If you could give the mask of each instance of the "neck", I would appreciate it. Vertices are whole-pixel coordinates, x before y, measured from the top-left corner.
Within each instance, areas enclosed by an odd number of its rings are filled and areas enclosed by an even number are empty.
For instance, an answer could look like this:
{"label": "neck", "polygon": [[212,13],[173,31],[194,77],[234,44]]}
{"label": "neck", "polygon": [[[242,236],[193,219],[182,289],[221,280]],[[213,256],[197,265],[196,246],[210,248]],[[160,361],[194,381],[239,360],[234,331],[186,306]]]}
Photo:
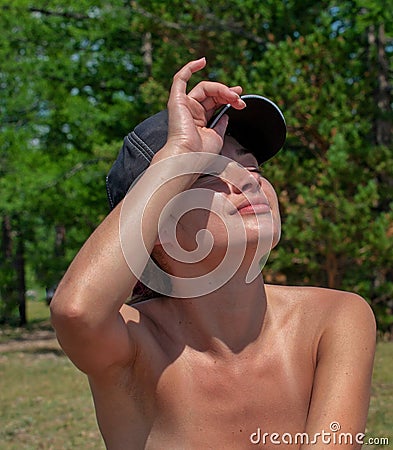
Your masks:
{"label": "neck", "polygon": [[184,337],[186,344],[200,351],[209,352],[222,357],[229,356],[234,353],[239,353],[257,341],[261,333],[264,321],[267,303],[263,279],[261,274],[251,283],[245,283],[245,273],[237,273],[232,279],[214,292],[195,298],[175,298],[173,302],[180,327],[179,328]]}

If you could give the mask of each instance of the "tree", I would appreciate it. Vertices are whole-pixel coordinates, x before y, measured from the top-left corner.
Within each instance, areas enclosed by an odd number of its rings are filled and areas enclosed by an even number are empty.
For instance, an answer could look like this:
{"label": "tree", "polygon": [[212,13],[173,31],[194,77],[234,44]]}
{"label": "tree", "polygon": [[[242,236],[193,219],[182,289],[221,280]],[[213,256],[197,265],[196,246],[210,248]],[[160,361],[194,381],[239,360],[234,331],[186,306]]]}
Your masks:
{"label": "tree", "polygon": [[274,80],[273,88],[279,89],[286,108],[290,132],[289,153],[273,162],[269,168],[277,178],[280,188],[286,226],[282,246],[273,257],[273,272],[278,271],[287,282],[315,283],[334,288],[343,288],[357,291],[368,299],[373,307],[381,330],[392,330],[392,290],[391,263],[392,245],[391,226],[393,217],[391,195],[392,133],[391,89],[388,85],[388,55],[389,49],[385,33],[380,40],[370,39],[370,30],[384,29],[384,23],[391,24],[391,10],[377,16],[351,2],[328,10],[319,18],[329,24],[295,40],[289,39],[271,47],[260,65],[260,71],[269,74],[268,80]]}
{"label": "tree", "polygon": [[289,132],[286,146],[279,156],[265,165],[265,169],[280,193],[284,225],[282,242],[266,267],[266,275],[271,281],[321,285],[358,291],[368,299],[376,312],[381,330],[391,330],[393,281],[391,266],[392,240],[392,175],[393,171],[391,90],[393,21],[391,8],[379,0],[341,2],[228,0],[183,2],[100,0],[96,2],[51,0],[39,7],[29,0],[0,1],[0,22],[3,32],[0,38],[0,81],[4,94],[0,99],[1,121],[0,212],[3,224],[2,305],[18,305],[14,292],[22,292],[21,271],[18,279],[15,267],[17,248],[38,281],[46,286],[55,284],[81,244],[106,213],[104,178],[125,134],[146,116],[164,108],[173,73],[187,60],[205,55],[208,61],[207,69],[193,77],[193,83],[206,78],[234,85],[241,84],[246,92],[258,92],[272,98],[284,109]]}
{"label": "tree", "polygon": [[[22,275],[17,276],[16,261],[23,265],[27,260],[40,283],[50,286],[57,282],[76,250],[105,214],[107,205],[103,202],[101,193],[105,192],[104,175],[120,144],[122,134],[128,129],[127,119],[133,107],[129,93],[137,81],[132,76],[139,71],[130,63],[130,54],[136,53],[130,38],[122,41],[125,31],[129,33],[127,20],[130,12],[122,2],[103,2],[92,8],[90,2],[75,2],[66,6],[61,2],[49,1],[46,8],[37,8],[32,2],[20,0],[10,4],[4,1],[0,2],[2,33],[0,48],[2,90],[6,93],[0,100],[2,114],[1,131],[1,190],[0,211],[8,233],[3,246],[8,253],[3,253],[1,299],[7,307],[6,319],[18,302],[23,306],[25,289]],[[64,229],[63,237],[67,243],[64,255],[59,255],[56,238],[58,229]],[[111,25],[116,18],[116,26]]]}

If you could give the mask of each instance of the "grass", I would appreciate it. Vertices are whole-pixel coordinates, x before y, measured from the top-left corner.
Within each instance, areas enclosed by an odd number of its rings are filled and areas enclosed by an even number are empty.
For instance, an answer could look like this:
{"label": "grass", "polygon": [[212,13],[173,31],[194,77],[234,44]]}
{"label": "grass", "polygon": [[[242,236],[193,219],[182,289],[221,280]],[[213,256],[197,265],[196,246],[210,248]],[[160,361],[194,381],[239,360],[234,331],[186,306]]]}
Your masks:
{"label": "grass", "polygon": [[365,448],[370,449],[392,448],[393,446],[393,353],[393,342],[378,342],[374,368],[372,391],[367,428],[367,436],[374,437],[388,437],[390,445],[370,445]]}
{"label": "grass", "polygon": [[[93,403],[86,377],[75,368],[51,340],[43,339],[40,346],[33,345],[17,350],[11,348],[0,353],[0,450],[53,450],[86,449],[105,450],[96,422]],[[393,342],[380,342],[377,347],[372,392],[366,438],[389,438],[390,446],[385,444],[364,446],[369,450],[391,448],[393,444]],[[28,304],[29,324],[28,330],[14,329],[2,329],[0,333],[0,343],[26,342],[34,332],[44,332],[50,330],[48,307],[44,303],[35,301]]]}
{"label": "grass", "polygon": [[26,305],[28,323],[25,328],[21,328],[6,325],[0,326],[0,344],[8,342],[11,340],[18,340],[23,339],[23,337],[36,330],[52,330],[49,320],[49,309],[44,301],[27,301],[27,307]]}
{"label": "grass", "polygon": [[38,352],[9,354],[1,357],[0,377],[3,387],[0,399],[0,416],[2,424],[0,432],[0,450],[43,449],[105,449],[95,422],[94,409],[86,379],[64,358],[52,353]]}
{"label": "grass", "polygon": [[[39,340],[42,345],[32,345],[19,350],[3,351],[0,355],[0,378],[1,382],[0,399],[0,450],[52,450],[87,449],[104,450],[105,448],[96,423],[93,403],[86,377],[74,367],[53,342],[44,334],[44,339]],[[50,313],[44,302],[28,302],[29,322],[28,330],[6,328],[1,330],[0,343],[10,342],[26,343],[27,336],[37,331],[43,333],[51,329],[48,318]]]}

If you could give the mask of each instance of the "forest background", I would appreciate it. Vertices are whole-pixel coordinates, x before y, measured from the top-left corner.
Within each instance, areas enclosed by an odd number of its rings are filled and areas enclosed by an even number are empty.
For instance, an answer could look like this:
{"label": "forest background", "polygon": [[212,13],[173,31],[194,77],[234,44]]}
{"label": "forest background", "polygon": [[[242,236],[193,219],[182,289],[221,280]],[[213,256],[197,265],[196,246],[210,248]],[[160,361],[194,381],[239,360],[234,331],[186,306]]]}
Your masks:
{"label": "forest background", "polygon": [[53,289],[83,242],[109,211],[105,186],[105,177],[122,144],[123,137],[140,121],[165,107],[172,76],[188,60],[206,56],[207,67],[193,77],[193,85],[202,79],[242,85],[245,93],[258,93],[273,99],[283,111],[288,125],[288,141],[278,156],[264,165],[264,172],[278,192],[283,220],[283,233],[280,245],[272,253],[264,271],[266,280],[271,283],[321,286],[354,291],[366,298],[375,312],[380,333],[390,337],[393,330],[393,132],[392,94],[393,12],[391,0],[316,1],[312,0],[237,0],[195,1],[53,0],[0,0],[0,237],[0,322],[23,325],[27,323],[26,295]]}

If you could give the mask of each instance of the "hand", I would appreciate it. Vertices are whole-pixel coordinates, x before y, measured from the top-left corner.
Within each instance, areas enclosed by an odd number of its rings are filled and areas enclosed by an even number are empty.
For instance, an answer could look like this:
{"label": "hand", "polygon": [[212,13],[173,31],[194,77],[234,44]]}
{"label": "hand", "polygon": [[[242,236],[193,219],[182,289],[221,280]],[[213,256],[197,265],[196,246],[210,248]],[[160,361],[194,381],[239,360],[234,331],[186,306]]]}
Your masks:
{"label": "hand", "polygon": [[207,61],[203,58],[188,63],[175,74],[172,85],[168,102],[169,123],[168,136],[168,144],[182,152],[206,152],[218,154],[223,146],[223,139],[229,118],[225,114],[213,130],[206,127],[207,123],[217,109],[221,106],[230,103],[235,109],[242,109],[246,106],[239,96],[243,90],[240,86],[228,87],[220,83],[204,81],[195,86],[187,95],[187,84],[193,73],[205,67]]}

